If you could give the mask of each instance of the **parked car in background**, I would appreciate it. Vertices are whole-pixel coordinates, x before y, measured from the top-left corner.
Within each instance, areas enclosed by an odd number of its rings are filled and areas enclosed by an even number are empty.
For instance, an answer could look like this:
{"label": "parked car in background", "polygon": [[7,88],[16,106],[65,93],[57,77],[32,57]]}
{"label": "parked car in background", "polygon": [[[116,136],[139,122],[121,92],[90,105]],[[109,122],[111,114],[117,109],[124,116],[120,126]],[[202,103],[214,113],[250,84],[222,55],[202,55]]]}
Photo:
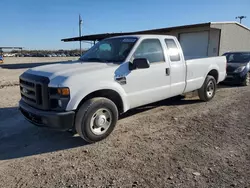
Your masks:
{"label": "parked car in background", "polygon": [[225,56],[226,56],[227,62],[227,76],[225,80],[224,79],[224,83],[238,84],[239,85],[248,86],[250,83],[250,52],[229,52],[222,55]]}
{"label": "parked car in background", "polygon": [[1,54],[0,57],[0,64],[3,63],[4,58]]}
{"label": "parked car in background", "polygon": [[24,57],[24,55],[22,54],[16,54],[16,57]]}
{"label": "parked car in background", "polygon": [[15,57],[17,55],[14,53],[6,53],[2,55],[5,57]]}
{"label": "parked car in background", "polygon": [[76,130],[79,135],[88,142],[94,142],[99,141],[107,137],[113,130],[120,114],[137,107],[189,92],[197,90],[201,101],[209,101],[215,96],[217,84],[225,79],[226,73],[226,57],[215,57],[187,60],[185,60],[181,47],[176,37],[160,35],[137,35],[135,36],[123,36],[105,39],[94,46],[78,60],[70,62],[36,67],[28,70],[20,76],[20,86],[21,98],[19,107],[26,119],[36,125],[54,128],[64,130]]}
{"label": "parked car in background", "polygon": [[34,55],[37,57],[46,57],[46,55],[42,53],[38,53]]}

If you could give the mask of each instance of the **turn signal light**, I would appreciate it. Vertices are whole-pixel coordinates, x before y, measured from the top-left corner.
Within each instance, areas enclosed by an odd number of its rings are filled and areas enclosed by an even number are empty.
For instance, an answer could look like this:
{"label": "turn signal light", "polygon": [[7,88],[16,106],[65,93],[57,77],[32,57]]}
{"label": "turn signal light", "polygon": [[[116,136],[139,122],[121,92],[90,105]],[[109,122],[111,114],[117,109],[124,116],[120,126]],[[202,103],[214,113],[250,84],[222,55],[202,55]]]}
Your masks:
{"label": "turn signal light", "polygon": [[69,96],[70,95],[70,91],[69,88],[58,88],[57,91],[58,94],[64,96]]}

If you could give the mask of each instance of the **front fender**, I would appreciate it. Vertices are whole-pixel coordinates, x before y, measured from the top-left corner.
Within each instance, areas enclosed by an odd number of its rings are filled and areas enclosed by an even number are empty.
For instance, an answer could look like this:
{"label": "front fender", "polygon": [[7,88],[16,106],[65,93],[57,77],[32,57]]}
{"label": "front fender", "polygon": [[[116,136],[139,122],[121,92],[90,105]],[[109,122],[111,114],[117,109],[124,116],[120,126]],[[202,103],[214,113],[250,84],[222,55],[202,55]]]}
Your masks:
{"label": "front fender", "polygon": [[72,95],[70,100],[65,111],[76,110],[81,101],[88,95],[96,91],[105,89],[109,89],[114,91],[118,93],[120,96],[122,100],[123,104],[123,111],[125,112],[129,109],[129,105],[127,100],[127,96],[124,90],[121,86],[121,85],[115,82],[100,82],[100,84],[91,86],[89,84],[87,87],[83,87],[77,91]]}
{"label": "front fender", "polygon": [[250,71],[250,65],[248,64],[247,64],[245,69],[243,70],[245,71],[241,71],[243,72],[239,75],[242,77],[246,77],[247,75]]}

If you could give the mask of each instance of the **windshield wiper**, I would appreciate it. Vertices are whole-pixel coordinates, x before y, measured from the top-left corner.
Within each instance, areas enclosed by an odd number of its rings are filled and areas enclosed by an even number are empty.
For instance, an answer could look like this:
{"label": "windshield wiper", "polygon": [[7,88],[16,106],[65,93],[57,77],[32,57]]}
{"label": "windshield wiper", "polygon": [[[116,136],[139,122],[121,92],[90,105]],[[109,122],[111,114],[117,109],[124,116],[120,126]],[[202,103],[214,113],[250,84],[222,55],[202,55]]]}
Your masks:
{"label": "windshield wiper", "polygon": [[93,61],[102,62],[106,62],[102,59],[98,58],[88,58],[87,61]]}
{"label": "windshield wiper", "polygon": [[81,58],[83,59],[80,58],[81,61],[88,62],[102,62],[107,63],[120,64],[121,61],[110,60],[106,59],[94,58],[85,58],[87,59]]}
{"label": "windshield wiper", "polygon": [[80,58],[80,60],[84,62],[88,62],[88,61],[92,62],[96,61],[97,62],[103,62],[105,61],[99,58]]}

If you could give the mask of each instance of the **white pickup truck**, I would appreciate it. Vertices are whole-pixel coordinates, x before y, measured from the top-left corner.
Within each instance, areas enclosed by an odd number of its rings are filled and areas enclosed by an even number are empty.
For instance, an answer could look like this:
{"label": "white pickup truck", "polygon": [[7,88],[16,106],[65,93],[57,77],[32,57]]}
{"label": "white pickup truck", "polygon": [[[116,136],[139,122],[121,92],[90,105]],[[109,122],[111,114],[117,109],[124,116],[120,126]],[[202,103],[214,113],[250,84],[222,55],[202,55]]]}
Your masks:
{"label": "white pickup truck", "polygon": [[102,140],[110,134],[116,125],[119,115],[131,109],[144,105],[189,92],[197,90],[201,100],[208,101],[214,97],[217,83],[223,81],[226,75],[226,57],[215,57],[189,60],[185,61],[181,47],[177,39],[173,36],[155,35],[136,35],[134,36],[122,36],[104,39],[98,43],[89,50],[78,60],[49,65],[42,66],[30,69],[23,73],[20,77],[20,81],[21,99],[19,103],[20,110],[26,118],[35,125],[48,127],[63,130],[76,130],[81,137],[88,142],[94,142]]}

